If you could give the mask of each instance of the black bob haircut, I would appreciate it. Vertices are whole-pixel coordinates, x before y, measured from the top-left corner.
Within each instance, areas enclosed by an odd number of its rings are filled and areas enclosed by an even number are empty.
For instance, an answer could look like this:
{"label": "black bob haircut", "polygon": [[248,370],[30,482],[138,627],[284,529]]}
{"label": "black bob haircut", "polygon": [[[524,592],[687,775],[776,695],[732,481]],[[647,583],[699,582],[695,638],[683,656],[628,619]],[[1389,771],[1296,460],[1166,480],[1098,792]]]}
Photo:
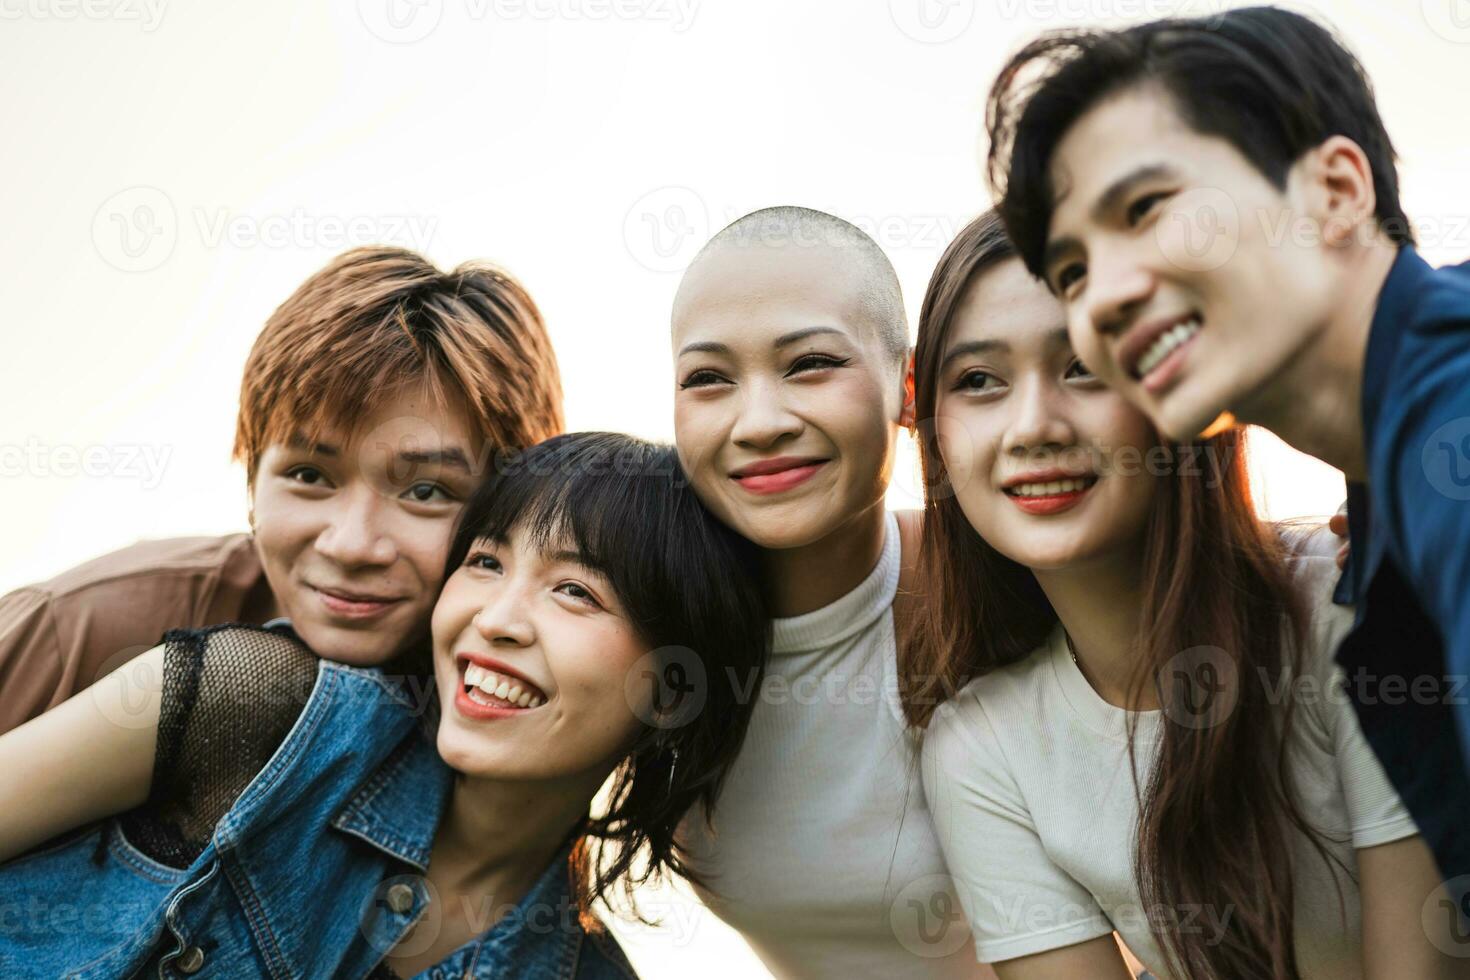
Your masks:
{"label": "black bob haircut", "polygon": [[[657,673],[628,682],[658,686],[665,715],[646,721],[615,775],[605,814],[586,819],[573,853],[583,920],[596,927],[589,907],[619,884],[631,908],[633,886],[668,873],[701,881],[674,838],[677,825],[696,803],[710,813],[744,739],[769,652],[772,628],[760,584],[758,548],[716,520],[697,499],[672,448],[616,433],[583,432],[560,435],[522,451],[501,455],[462,511],[449,549],[445,579],[459,567],[477,540],[506,541],[513,530],[539,548],[575,550],[583,563],[606,577],[636,632],[654,653]],[[647,864],[634,864],[639,850],[648,848]]]}
{"label": "black bob haircut", "polygon": [[1291,166],[1301,155],[1334,135],[1344,135],[1361,146],[1372,167],[1378,225],[1393,242],[1413,244],[1413,232],[1399,202],[1395,152],[1379,115],[1369,79],[1358,61],[1329,30],[1305,16],[1264,5],[1204,17],[1165,19],[1116,30],[1062,30],[1045,33],[1013,56],[998,75],[987,100],[986,121],[990,144],[986,171],[1000,215],[1028,270],[1039,279],[1055,201],[1048,168],[1058,143],[1083,114],[1111,95],[1140,84],[1160,85],[1184,121],[1198,132],[1226,139],[1280,190]]}

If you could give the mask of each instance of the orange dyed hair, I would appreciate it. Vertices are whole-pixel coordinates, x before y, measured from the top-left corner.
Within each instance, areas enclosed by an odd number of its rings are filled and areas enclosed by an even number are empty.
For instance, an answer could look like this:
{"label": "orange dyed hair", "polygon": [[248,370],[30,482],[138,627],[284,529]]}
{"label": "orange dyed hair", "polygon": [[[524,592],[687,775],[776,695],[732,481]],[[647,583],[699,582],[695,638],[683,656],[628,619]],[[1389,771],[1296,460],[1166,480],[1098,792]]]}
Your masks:
{"label": "orange dyed hair", "polygon": [[376,246],[348,250],[304,282],[269,318],[246,361],[232,458],[244,462],[252,486],[263,450],[298,433],[314,441],[330,430],[352,432],[377,401],[421,383],[441,408],[462,408],[477,436],[496,449],[525,448],[563,431],[561,382],[554,353],[537,307],[525,289],[506,273],[486,263],[467,262],[446,274],[413,250]]}

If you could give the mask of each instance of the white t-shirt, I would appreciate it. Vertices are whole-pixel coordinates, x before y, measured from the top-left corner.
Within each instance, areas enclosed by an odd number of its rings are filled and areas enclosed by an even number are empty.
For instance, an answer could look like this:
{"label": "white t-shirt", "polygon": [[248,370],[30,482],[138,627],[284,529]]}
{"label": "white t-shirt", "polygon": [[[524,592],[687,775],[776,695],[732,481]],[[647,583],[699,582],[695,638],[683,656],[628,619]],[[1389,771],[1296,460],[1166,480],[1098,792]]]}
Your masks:
{"label": "white t-shirt", "polygon": [[991,969],[979,964],[924,802],[919,773],[918,740],[904,725],[897,697],[896,648],[892,607],[899,577],[900,541],[896,518],[888,514],[884,549],[877,566],[857,588],[818,611],[774,621],[774,651],[745,742],[716,806],[713,838],[700,819],[686,819],[680,835],[717,894],[700,893],[706,904],[741,934],[776,977],[784,978],[991,978]]}
{"label": "white t-shirt", "polygon": [[[1102,700],[1074,664],[1059,626],[1046,645],[1016,664],[974,680],[933,717],[923,747],[923,780],[938,832],[983,961],[995,962],[1072,945],[1114,931],[1160,980],[1168,976],[1131,871],[1139,804],[1128,766],[1125,711]],[[1330,602],[1337,569],[1329,557],[1296,558],[1295,576],[1311,611],[1310,645],[1299,684],[1291,763],[1304,817],[1335,839],[1325,841],[1328,851],[1356,874],[1355,850],[1413,836],[1418,830],[1395,794],[1359,729],[1333,657],[1338,641],[1352,625],[1352,612]],[[1294,854],[1295,939],[1303,978],[1349,980],[1362,977],[1359,886],[1336,866],[1330,871],[1305,837],[1296,833]],[[1141,712],[1138,726],[1140,783],[1146,786],[1163,712]],[[1228,910],[1201,909],[1178,912],[1179,926],[1217,936]],[[1332,877],[1343,888],[1341,906]]]}

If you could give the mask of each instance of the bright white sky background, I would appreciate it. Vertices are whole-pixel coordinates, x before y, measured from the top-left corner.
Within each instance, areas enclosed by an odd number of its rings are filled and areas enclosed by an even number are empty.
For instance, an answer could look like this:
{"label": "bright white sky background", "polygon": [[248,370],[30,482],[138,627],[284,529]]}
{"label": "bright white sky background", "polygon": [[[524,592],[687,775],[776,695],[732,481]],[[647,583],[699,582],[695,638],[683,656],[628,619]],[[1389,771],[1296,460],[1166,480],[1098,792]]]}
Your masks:
{"label": "bright white sky background", "polygon": [[[791,202],[830,211],[869,229],[897,264],[912,321],[941,248],[988,201],[980,169],[983,94],[1006,53],[1045,28],[1220,10],[1221,0],[356,0],[229,4],[175,0],[0,0],[0,174],[0,285],[4,299],[0,394],[0,592],[141,538],[245,529],[243,472],[228,462],[242,361],[268,313],[311,273],[348,245],[384,242],[420,249],[445,268],[474,256],[499,262],[526,283],[545,313],[564,375],[568,425],[672,439],[672,377],[666,329],[679,269],[714,229],[754,208]],[[1327,0],[1287,5],[1327,16],[1355,49],[1376,83],[1381,111],[1400,151],[1403,194],[1428,259],[1440,263],[1470,258],[1470,152],[1463,99],[1470,86],[1470,0]],[[629,941],[646,976],[760,976],[748,953],[710,917],[678,905],[664,936]],[[1271,517],[1331,513],[1343,495],[1340,475],[1261,436],[1257,462],[1264,508]],[[913,454],[906,445],[892,502],[913,507]]]}

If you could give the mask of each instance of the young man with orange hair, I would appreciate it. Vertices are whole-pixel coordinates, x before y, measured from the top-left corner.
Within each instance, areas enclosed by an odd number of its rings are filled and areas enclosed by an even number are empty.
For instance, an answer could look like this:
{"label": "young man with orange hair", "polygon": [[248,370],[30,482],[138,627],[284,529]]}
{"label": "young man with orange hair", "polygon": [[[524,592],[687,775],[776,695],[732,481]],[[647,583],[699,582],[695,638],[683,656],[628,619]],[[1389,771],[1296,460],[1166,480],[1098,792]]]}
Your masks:
{"label": "young man with orange hair", "polygon": [[535,302],[518,282],[488,264],[467,263],[446,274],[412,251],[373,246],[345,252],[303,283],[270,317],[246,361],[233,454],[246,467],[252,533],[141,542],[0,598],[0,732],[9,730],[65,700],[156,642],[167,629],[236,621],[259,624],[284,615],[307,645],[324,657],[361,666],[383,663],[414,648],[426,634],[454,520],[495,452],[527,447],[562,431],[560,373]]}

